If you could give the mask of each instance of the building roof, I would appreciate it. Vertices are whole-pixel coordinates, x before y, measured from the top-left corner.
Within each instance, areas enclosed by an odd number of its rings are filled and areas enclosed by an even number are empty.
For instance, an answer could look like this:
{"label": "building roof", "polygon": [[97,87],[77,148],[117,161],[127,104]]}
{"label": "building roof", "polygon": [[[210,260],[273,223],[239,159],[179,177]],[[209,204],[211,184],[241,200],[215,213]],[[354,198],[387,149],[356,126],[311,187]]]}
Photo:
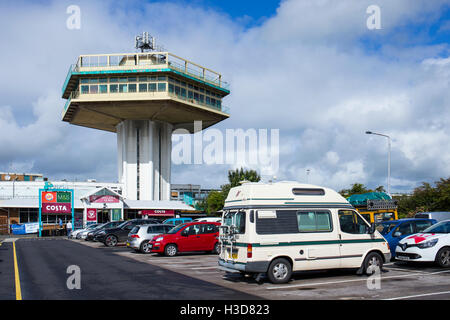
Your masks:
{"label": "building roof", "polygon": [[124,199],[124,209],[157,209],[178,210],[193,211],[197,210],[193,208],[180,201],[171,201],[167,200],[161,201],[139,200],[134,200]]}

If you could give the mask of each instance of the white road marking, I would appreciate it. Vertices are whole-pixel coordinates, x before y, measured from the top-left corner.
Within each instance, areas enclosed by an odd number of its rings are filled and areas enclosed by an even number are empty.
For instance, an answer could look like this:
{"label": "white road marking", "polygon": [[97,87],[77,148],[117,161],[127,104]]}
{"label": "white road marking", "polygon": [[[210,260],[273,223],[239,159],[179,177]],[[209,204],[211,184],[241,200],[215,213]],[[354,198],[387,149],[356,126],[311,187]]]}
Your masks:
{"label": "white road marking", "polygon": [[[367,281],[368,277],[363,279],[355,279],[349,280],[333,281],[325,282],[313,283],[309,283],[294,285],[277,286],[267,287],[266,289],[268,290],[285,289],[301,287],[314,286],[333,284],[345,283],[356,282]],[[391,276],[385,277],[384,275],[381,279],[382,281],[384,280],[396,278],[403,278],[417,276],[423,276],[434,275],[442,273],[446,273],[450,272],[450,270],[444,270],[446,271],[441,271],[429,273],[412,273],[407,275]]]}
{"label": "white road marking", "polygon": [[409,296],[397,297],[393,298],[383,299],[384,300],[397,300],[413,298],[429,296],[435,295],[450,294],[450,291],[444,291],[446,292],[442,292],[428,293],[415,295]]}
{"label": "white road marking", "polygon": [[429,272],[417,270],[406,269],[394,267],[392,268],[386,268],[384,269],[391,270],[395,270],[409,272],[416,272],[427,273],[431,273]]}

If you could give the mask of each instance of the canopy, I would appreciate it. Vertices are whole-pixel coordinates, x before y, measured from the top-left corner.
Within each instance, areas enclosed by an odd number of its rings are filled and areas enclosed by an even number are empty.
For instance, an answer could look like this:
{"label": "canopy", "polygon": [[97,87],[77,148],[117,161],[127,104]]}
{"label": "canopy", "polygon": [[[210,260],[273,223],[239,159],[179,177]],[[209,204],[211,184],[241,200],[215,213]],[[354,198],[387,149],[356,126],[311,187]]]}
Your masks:
{"label": "canopy", "polygon": [[383,192],[371,192],[369,193],[359,194],[355,194],[347,198],[348,201],[354,206],[363,206],[367,205],[367,200],[391,200],[392,198],[387,194]]}

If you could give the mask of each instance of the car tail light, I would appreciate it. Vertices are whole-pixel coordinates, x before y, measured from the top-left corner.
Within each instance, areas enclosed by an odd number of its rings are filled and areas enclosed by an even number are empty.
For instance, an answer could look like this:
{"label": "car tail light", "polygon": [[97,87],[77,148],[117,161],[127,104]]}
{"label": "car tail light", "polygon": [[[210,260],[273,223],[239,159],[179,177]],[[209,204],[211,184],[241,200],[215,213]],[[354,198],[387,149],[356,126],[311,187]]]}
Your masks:
{"label": "car tail light", "polygon": [[252,258],[252,246],[253,245],[249,244],[247,246],[247,258]]}
{"label": "car tail light", "polygon": [[135,234],[130,236],[132,237],[130,238],[139,238],[139,235]]}

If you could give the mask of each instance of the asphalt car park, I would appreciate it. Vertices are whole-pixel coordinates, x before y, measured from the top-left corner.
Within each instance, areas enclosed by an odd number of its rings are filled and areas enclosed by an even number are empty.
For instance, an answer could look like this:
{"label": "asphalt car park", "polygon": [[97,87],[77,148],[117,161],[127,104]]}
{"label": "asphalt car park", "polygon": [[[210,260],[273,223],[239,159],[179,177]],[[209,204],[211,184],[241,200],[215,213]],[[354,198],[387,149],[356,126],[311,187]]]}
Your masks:
{"label": "asphalt car park", "polygon": [[138,253],[123,246],[112,248],[105,247],[102,243],[81,241],[82,244],[100,250],[113,250],[115,254],[157,267],[224,287],[266,299],[281,300],[323,299],[344,300],[360,299],[381,300],[432,299],[450,299],[450,269],[442,268],[432,263],[415,263],[389,262],[384,265],[383,272],[370,276],[356,275],[354,270],[311,271],[294,273],[290,283],[279,285],[273,284],[263,277],[258,282],[255,278],[233,273],[227,273],[219,269],[217,255],[209,253],[186,253],[171,257],[162,256],[155,254],[146,254]]}

